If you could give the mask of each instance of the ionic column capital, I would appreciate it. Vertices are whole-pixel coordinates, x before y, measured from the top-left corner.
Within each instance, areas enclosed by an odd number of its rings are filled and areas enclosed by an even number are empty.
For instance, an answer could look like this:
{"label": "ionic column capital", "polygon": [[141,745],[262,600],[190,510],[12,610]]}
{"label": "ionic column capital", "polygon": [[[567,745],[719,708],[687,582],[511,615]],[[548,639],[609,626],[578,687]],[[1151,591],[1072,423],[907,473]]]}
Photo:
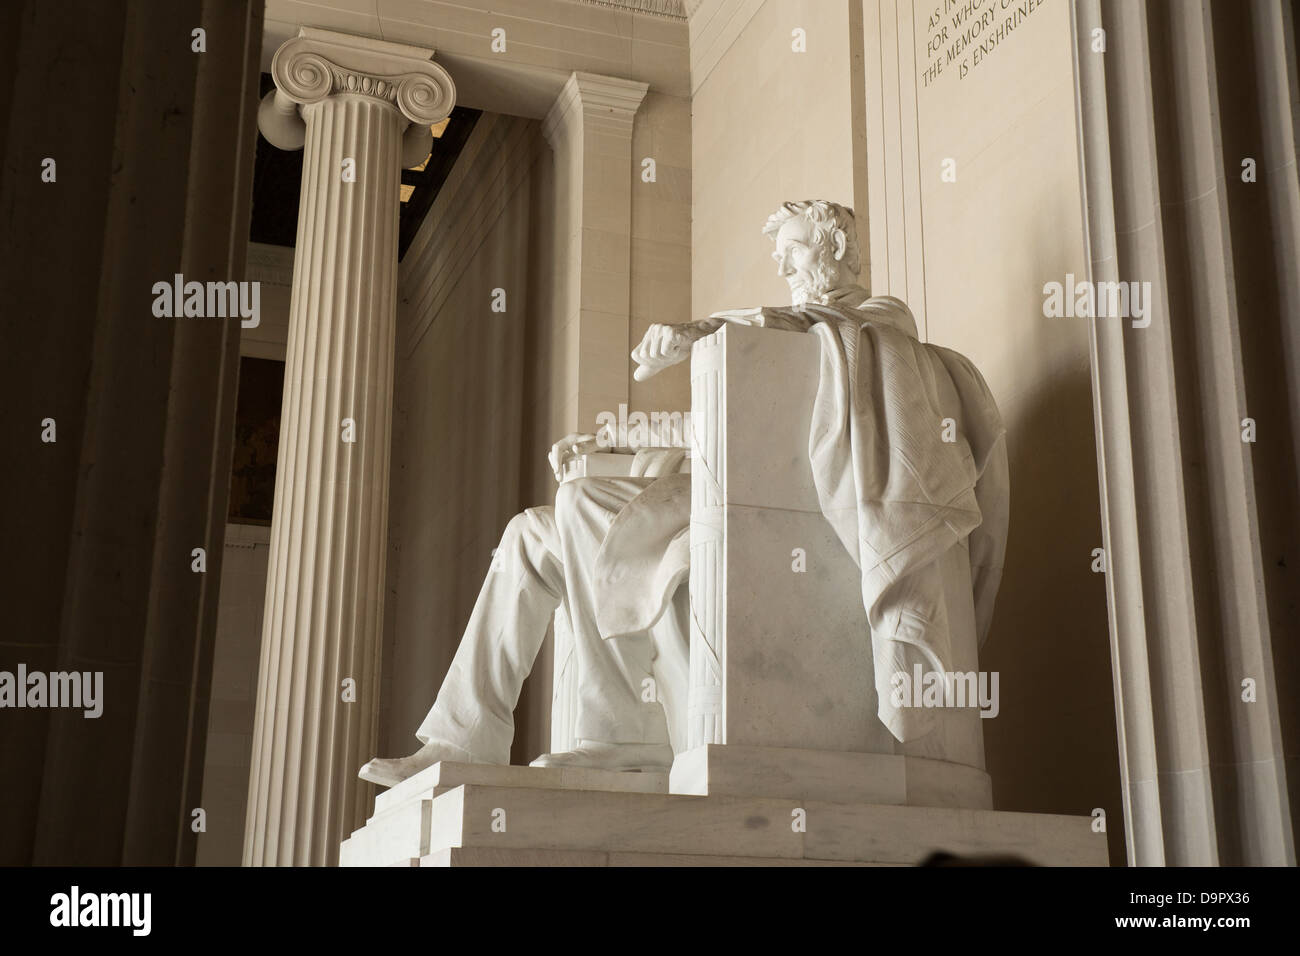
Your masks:
{"label": "ionic column capital", "polygon": [[277,89],[265,97],[259,110],[259,127],[270,143],[282,149],[301,149],[305,129],[299,109],[337,95],[366,96],[386,103],[414,126],[428,127],[450,115],[455,104],[456,92],[454,82],[445,69],[431,61],[433,50],[304,27],[298,35],[282,44],[273,56],[271,72]]}

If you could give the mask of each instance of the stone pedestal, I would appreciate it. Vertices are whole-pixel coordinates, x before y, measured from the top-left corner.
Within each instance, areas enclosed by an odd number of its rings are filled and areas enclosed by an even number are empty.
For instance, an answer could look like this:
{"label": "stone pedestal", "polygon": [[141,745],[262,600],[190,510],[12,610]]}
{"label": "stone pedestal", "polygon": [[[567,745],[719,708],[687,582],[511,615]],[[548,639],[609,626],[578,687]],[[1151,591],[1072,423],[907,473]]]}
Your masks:
{"label": "stone pedestal", "polygon": [[[915,865],[937,850],[963,855],[1011,854],[1039,865],[1106,865],[1106,835],[1091,832],[1090,818],[983,810],[891,805],[884,801],[835,802],[796,795],[791,780],[772,780],[768,789],[787,789],[787,796],[689,795],[667,793],[665,775],[561,770],[440,763],[379,797],[371,821],[343,844],[339,862],[346,866],[576,866]],[[903,796],[911,784],[901,763],[887,767],[879,785],[862,774],[848,782],[863,795]],[[883,757],[885,763],[913,758]]]}
{"label": "stone pedestal", "polygon": [[419,161],[431,137],[428,126],[451,113],[455,90],[445,71],[429,62],[432,51],[306,29],[278,49],[271,69],[278,89],[263,102],[259,123],[268,140],[282,148],[305,147],[244,856],[245,865],[333,863],[340,839],[361,821],[364,810],[357,770],[374,750],[385,561],[396,292],[400,168]]}
{"label": "stone pedestal", "polygon": [[773,797],[834,802],[981,809],[992,809],[991,777],[981,769],[944,761],[893,754],[708,744],[678,754],[670,775],[670,792],[682,794]]}

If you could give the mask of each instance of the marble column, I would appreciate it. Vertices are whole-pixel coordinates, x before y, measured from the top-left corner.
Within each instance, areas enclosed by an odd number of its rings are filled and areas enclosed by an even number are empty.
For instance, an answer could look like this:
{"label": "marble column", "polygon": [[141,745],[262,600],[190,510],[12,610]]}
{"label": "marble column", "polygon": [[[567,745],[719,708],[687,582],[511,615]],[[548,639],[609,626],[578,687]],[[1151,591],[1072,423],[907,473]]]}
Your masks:
{"label": "marble column", "polygon": [[365,821],[366,801],[356,771],[376,749],[377,696],[381,645],[393,376],[400,168],[423,160],[432,138],[428,127],[450,114],[456,93],[448,73],[430,61],[433,51],[305,28],[276,52],[271,69],[277,88],[264,99],[258,118],[263,135],[277,148],[305,148],[304,159],[244,852],[244,865],[314,865],[336,863],[339,841]]}
{"label": "marble column", "polygon": [[1145,283],[1145,320],[1091,319],[1090,343],[1109,612],[1128,856],[1135,865],[1296,865],[1295,824],[1300,808],[1295,741],[1300,732],[1294,614],[1300,587],[1300,375],[1300,328],[1292,319],[1300,308],[1300,195],[1294,10],[1283,3],[1150,5],[1110,0],[1078,0],[1072,9],[1091,281]]}

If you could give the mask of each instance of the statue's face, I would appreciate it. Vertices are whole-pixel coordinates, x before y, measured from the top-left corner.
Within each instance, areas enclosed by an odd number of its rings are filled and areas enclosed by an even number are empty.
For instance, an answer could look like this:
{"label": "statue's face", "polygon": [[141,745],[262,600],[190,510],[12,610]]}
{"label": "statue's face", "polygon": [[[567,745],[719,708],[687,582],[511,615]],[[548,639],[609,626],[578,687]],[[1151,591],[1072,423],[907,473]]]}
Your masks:
{"label": "statue's face", "polygon": [[799,306],[812,302],[824,301],[825,296],[836,287],[839,277],[839,268],[829,239],[817,241],[812,224],[806,216],[798,216],[782,224],[778,232],[773,257],[778,265],[778,274],[787,281],[791,291],[792,304]]}

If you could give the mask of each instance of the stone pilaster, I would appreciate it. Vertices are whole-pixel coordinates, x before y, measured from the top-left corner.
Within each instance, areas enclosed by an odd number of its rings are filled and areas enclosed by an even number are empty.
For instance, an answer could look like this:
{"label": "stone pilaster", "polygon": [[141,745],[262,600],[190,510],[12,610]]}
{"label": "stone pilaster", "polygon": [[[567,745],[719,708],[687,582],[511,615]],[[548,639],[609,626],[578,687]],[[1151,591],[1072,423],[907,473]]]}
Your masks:
{"label": "stone pilaster", "polygon": [[445,70],[429,61],[433,51],[304,28],[277,51],[271,68],[278,89],[264,99],[258,121],[266,138],[279,148],[305,148],[244,854],[244,864],[333,864],[340,841],[365,820],[364,790],[355,772],[375,749],[385,562],[395,323],[400,168],[420,161],[429,148],[429,125],[449,115],[454,103],[454,85]]}
{"label": "stone pilaster", "polygon": [[569,372],[566,414],[571,428],[593,431],[599,411],[617,412],[619,403],[628,401],[630,336],[631,193],[635,175],[631,147],[633,119],[649,87],[643,83],[575,71],[558,96],[543,123],[543,133],[554,150],[556,161],[560,322],[566,327],[566,360]]}

